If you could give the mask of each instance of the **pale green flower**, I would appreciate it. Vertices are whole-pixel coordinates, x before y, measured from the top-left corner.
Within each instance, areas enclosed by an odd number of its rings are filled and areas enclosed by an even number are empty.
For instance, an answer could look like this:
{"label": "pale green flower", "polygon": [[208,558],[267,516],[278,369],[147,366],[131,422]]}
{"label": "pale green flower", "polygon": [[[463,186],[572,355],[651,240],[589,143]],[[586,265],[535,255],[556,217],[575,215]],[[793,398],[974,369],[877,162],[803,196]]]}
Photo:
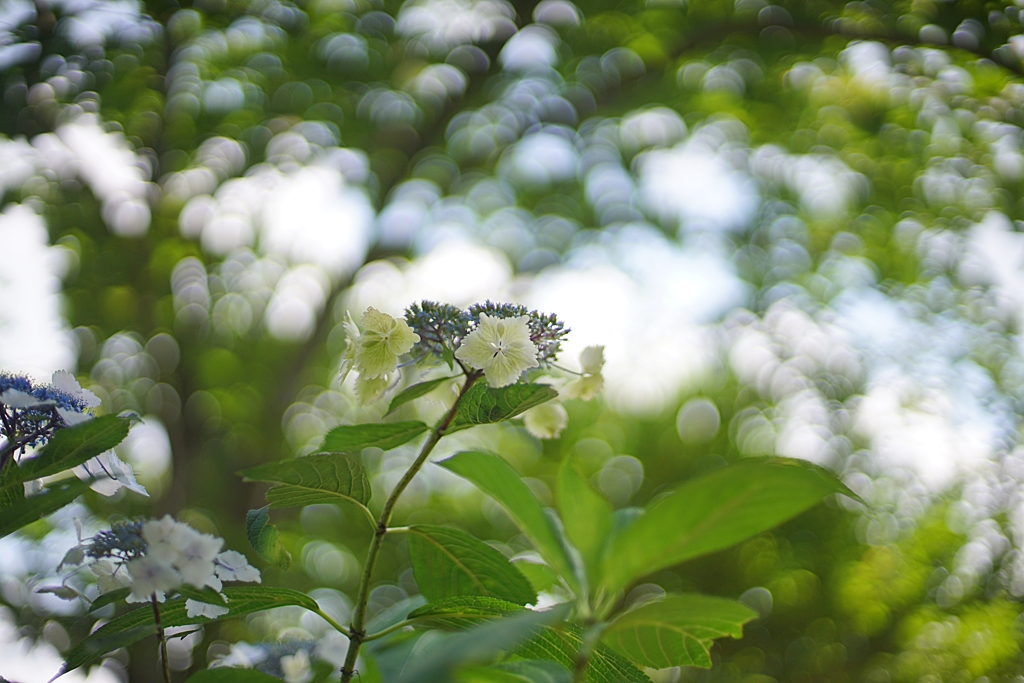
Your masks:
{"label": "pale green flower", "polygon": [[371,307],[364,314],[361,322],[364,330],[359,338],[354,358],[354,367],[363,379],[379,378],[396,370],[398,356],[409,352],[415,343],[419,342],[420,338],[403,319],[396,319]]}
{"label": "pale green flower", "polygon": [[358,377],[355,384],[355,388],[358,402],[364,406],[379,399],[390,386],[390,379],[388,375],[372,378]]}
{"label": "pale green flower", "polygon": [[530,434],[539,439],[550,439],[557,438],[567,425],[568,421],[568,415],[566,409],[559,403],[550,401],[527,410],[523,415],[525,427]]}
{"label": "pale green flower", "polygon": [[455,353],[455,357],[472,368],[483,370],[489,384],[495,388],[509,385],[515,382],[525,370],[538,366],[536,345],[531,341],[528,325],[529,317],[499,318],[489,316],[481,312],[479,324],[476,329],[467,336]]}
{"label": "pale green flower", "polygon": [[582,375],[566,384],[560,393],[567,398],[579,398],[585,401],[593,399],[603,389],[604,379],[602,373],[602,369],[605,362],[604,357],[604,347],[599,345],[586,347],[581,353],[580,362],[582,369]]}
{"label": "pale green flower", "polygon": [[346,338],[346,348],[342,357],[340,382],[343,383],[352,369],[354,362],[360,336],[360,332],[349,311],[346,311],[345,318],[342,323],[342,327]]}

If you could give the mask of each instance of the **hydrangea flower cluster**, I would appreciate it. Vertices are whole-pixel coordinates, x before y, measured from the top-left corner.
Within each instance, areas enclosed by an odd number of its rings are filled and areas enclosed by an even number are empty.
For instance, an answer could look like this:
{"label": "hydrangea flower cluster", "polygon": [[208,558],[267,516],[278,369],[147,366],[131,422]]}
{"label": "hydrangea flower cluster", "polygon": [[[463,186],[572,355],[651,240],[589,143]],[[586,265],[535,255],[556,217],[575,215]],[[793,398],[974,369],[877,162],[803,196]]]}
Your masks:
{"label": "hydrangea flower cluster", "polygon": [[[456,361],[465,372],[482,374],[491,387],[500,388],[518,382],[525,372],[535,368],[554,368],[576,376],[570,380],[556,380],[562,398],[577,398],[588,401],[597,396],[603,386],[604,346],[586,347],[580,357],[581,372],[569,370],[554,364],[568,331],[555,315],[539,313],[517,304],[496,304],[489,301],[463,310],[451,305],[425,301],[408,307],[403,321],[370,307],[362,317],[362,332],[349,313],[343,324],[349,343],[342,360],[342,382],[351,370],[357,373],[356,390],[360,403],[375,401],[394,383],[401,356],[411,353],[417,361],[432,356],[453,365]],[[536,437],[545,439],[556,438],[568,423],[567,411],[558,401],[550,401],[524,413],[525,427]]]}
{"label": "hydrangea flower cluster", "polygon": [[[0,372],[0,467],[4,467],[8,458],[26,454],[27,450],[41,447],[60,429],[85,422],[93,418],[93,410],[102,403],[94,393],[82,387],[73,375],[63,370],[53,372],[51,384],[37,384],[26,376]],[[111,496],[123,487],[143,495],[149,494],[137,481],[130,465],[121,461],[111,449],[72,470],[81,480],[95,480],[91,487],[102,495]],[[26,494],[31,495],[42,489],[42,482],[31,482],[26,485]]]}
{"label": "hydrangea flower cluster", "polygon": [[[223,539],[200,532],[168,515],[160,519],[115,522],[109,531],[103,531],[72,549],[65,557],[61,565],[76,565],[88,558],[93,560],[89,567],[97,577],[97,586],[102,593],[126,587],[132,588],[128,602],[164,601],[167,595],[187,584],[197,589],[211,588],[220,593],[224,581],[261,582],[260,572],[249,564],[245,556],[235,551],[222,551]],[[191,599],[186,600],[187,616],[219,617],[229,611],[227,607]]]}
{"label": "hydrangea flower cluster", "polygon": [[25,449],[41,446],[59,429],[90,419],[90,410],[101,403],[95,394],[82,388],[74,377],[66,371],[58,371],[53,374],[51,384],[36,384],[26,376],[0,372],[0,434],[8,444],[14,445],[23,453]]}

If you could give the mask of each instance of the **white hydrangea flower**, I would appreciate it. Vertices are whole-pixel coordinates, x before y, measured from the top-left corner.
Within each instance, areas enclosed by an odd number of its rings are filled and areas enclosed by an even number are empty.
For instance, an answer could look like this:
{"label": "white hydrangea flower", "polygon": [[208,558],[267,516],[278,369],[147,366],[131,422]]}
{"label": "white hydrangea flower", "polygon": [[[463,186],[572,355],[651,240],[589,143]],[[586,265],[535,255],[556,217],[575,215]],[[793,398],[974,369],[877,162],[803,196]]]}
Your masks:
{"label": "white hydrangea flower", "polygon": [[213,619],[217,618],[226,614],[230,611],[228,607],[220,605],[216,605],[192,599],[186,599],[186,612],[188,617],[193,618],[198,616]]}
{"label": "white hydrangea flower", "polygon": [[53,373],[51,383],[54,388],[82,402],[88,408],[94,408],[100,405],[101,401],[97,395],[81,386],[75,377],[70,373],[64,370],[58,370]]}
{"label": "white hydrangea flower", "polygon": [[293,655],[286,655],[281,657],[280,663],[285,682],[288,683],[309,683],[313,677],[310,658],[306,650],[300,649]]}
{"label": "white hydrangea flower", "polygon": [[261,576],[259,570],[251,566],[245,556],[240,552],[229,550],[218,554],[215,560],[215,572],[218,578],[224,581],[261,582]]}
{"label": "white hydrangea flower", "polygon": [[403,319],[398,319],[369,307],[362,317],[363,332],[359,338],[354,358],[354,367],[363,379],[372,379],[384,376],[396,370],[398,356],[409,352],[415,344],[421,339]]}
{"label": "white hydrangea flower", "polygon": [[179,587],[182,583],[182,577],[172,566],[147,555],[143,555],[130,560],[126,566],[131,582],[132,590],[131,597],[138,601],[148,601],[153,594],[157,594],[158,600],[161,602],[165,593]]}
{"label": "white hydrangea flower", "polygon": [[52,405],[54,401],[43,401],[28,393],[15,389],[8,389],[0,394],[0,402],[11,408],[20,409],[30,408],[39,406]]}
{"label": "white hydrangea flower", "polygon": [[211,664],[210,668],[232,667],[235,668],[252,668],[266,660],[268,656],[266,650],[262,647],[244,642],[236,642],[230,646],[230,650],[228,654],[216,660]]}
{"label": "white hydrangea flower", "polygon": [[390,377],[387,375],[375,378],[365,378],[361,376],[357,379],[355,387],[358,402],[363,405],[367,405],[376,401],[384,394],[390,385]]}
{"label": "white hydrangea flower", "polygon": [[80,479],[84,481],[94,479],[89,488],[104,496],[111,496],[123,488],[148,497],[148,491],[136,480],[132,466],[120,460],[114,450],[109,450],[74,468],[73,473]]}
{"label": "white hydrangea flower", "polygon": [[525,427],[530,434],[539,439],[556,439],[568,424],[568,415],[566,409],[561,404],[554,401],[549,401],[526,411],[523,415]]}
{"label": "white hydrangea flower", "polygon": [[148,520],[142,526],[142,536],[146,543],[146,556],[170,565],[176,559],[178,552],[175,542],[175,538],[180,526],[189,527],[173,519],[169,514],[158,520]]}
{"label": "white hydrangea flower", "polygon": [[567,398],[577,398],[588,401],[596,397],[603,387],[604,381],[602,370],[605,362],[604,355],[604,346],[599,345],[586,347],[580,354],[580,362],[582,370],[582,375],[566,384],[560,393]]}
{"label": "white hydrangea flower", "polygon": [[538,366],[536,345],[531,341],[528,325],[529,317],[499,318],[490,316],[481,312],[479,324],[475,330],[470,333],[455,352],[456,358],[473,368],[483,370],[489,385],[496,388],[506,386],[516,382],[524,370]]}
{"label": "white hydrangea flower", "polygon": [[201,533],[184,524],[185,530],[180,530],[175,538],[175,546],[178,551],[178,555],[173,563],[174,568],[181,574],[183,581],[197,588],[209,586],[219,590],[221,583],[216,577],[214,560],[222,548],[224,541],[220,538]]}

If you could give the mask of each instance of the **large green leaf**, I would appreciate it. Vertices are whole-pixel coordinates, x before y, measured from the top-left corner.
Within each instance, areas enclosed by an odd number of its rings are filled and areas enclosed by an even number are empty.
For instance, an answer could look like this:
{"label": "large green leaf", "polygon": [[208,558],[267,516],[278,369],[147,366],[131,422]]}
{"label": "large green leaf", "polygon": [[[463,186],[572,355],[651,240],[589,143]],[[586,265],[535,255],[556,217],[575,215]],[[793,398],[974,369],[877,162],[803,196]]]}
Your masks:
{"label": "large green leaf", "polygon": [[82,464],[94,457],[118,445],[129,432],[130,420],[109,415],[100,417],[57,431],[35,456],[20,462],[15,474],[7,476],[0,483],[0,487],[19,486],[25,482],[60,473]]}
{"label": "large green leaf", "polygon": [[456,415],[445,433],[449,433],[481,424],[494,423],[510,419],[535,406],[557,397],[558,392],[549,385],[524,383],[498,388],[492,388],[482,382],[475,385],[468,390],[460,403]]}
{"label": "large green leaf", "polygon": [[561,467],[557,487],[557,501],[566,537],[579,551],[583,559],[591,585],[595,585],[599,581],[600,563],[603,549],[612,528],[612,511],[606,499],[594,490],[586,479],[580,474],[571,458],[566,458]]}
{"label": "large green leaf", "polygon": [[710,668],[712,664],[709,651],[712,639],[728,636],[742,638],[742,625],[758,617],[753,610],[733,600],[696,594],[675,594],[626,612],[615,618],[602,636],[602,641],[634,662],[657,669],[683,665]]}
{"label": "large green leaf", "polygon": [[[524,609],[509,602],[487,598],[473,597],[451,599],[427,605],[410,613],[409,617],[417,619],[423,625],[434,628],[462,630],[486,620],[510,616]],[[574,665],[576,656],[583,644],[583,630],[572,624],[564,623],[555,628],[546,628],[512,651],[517,657],[550,661],[571,669]],[[592,653],[586,677],[587,683],[649,683],[647,676],[633,664],[604,645],[598,645]]]}
{"label": "large green leaf", "polygon": [[187,678],[186,683],[280,683],[281,679],[251,668],[241,668],[220,667],[202,670]]}
{"label": "large green leaf", "polygon": [[478,664],[491,661],[501,653],[514,651],[525,641],[539,636],[548,625],[563,622],[569,611],[567,604],[544,611],[528,611],[513,605],[514,611],[506,613],[498,613],[476,619],[468,630],[436,641],[416,656],[404,670],[399,678],[399,683],[446,683],[454,680],[453,675],[457,667],[468,664]]}
{"label": "large green leaf", "polygon": [[371,486],[364,467],[357,456],[338,453],[328,453],[290,459],[250,468],[239,472],[248,481],[270,482],[277,484],[267,492],[266,497],[272,508],[299,506],[322,503],[357,503],[365,506],[371,496]]}
{"label": "large green leaf", "polygon": [[[226,587],[222,591],[228,600],[229,612],[221,617],[213,618],[187,616],[186,598],[182,596],[171,599],[160,605],[161,619],[164,627],[168,627],[203,624],[283,606],[299,606],[315,612],[320,611],[317,603],[305,593],[288,589],[259,586]],[[66,672],[93,662],[112,650],[127,646],[157,632],[153,610],[148,604],[112,619],[92,633],[66,653],[62,672]]]}
{"label": "large green leaf", "polygon": [[520,660],[497,664],[485,667],[466,667],[458,672],[456,678],[459,683],[571,683],[571,673],[568,669],[552,662],[533,660]]}
{"label": "large green leaf", "polygon": [[17,504],[25,498],[23,485],[13,485],[18,479],[19,475],[17,463],[11,457],[0,472],[0,511]]}
{"label": "large green leaf", "polygon": [[322,453],[360,453],[364,448],[375,447],[384,450],[390,450],[406,443],[428,430],[427,424],[417,421],[406,421],[406,422],[347,425],[339,426],[329,431],[318,451]]}
{"label": "large green leaf", "polygon": [[558,537],[537,499],[518,474],[506,461],[496,455],[475,451],[465,451],[439,462],[439,465],[469,480],[503,506],[549,564],[565,578],[571,585],[575,585],[575,576],[570,562]]}
{"label": "large green leaf", "polygon": [[537,597],[526,577],[500,552],[466,532],[449,527],[426,525],[416,525],[409,528],[409,550],[414,575],[421,593],[431,602],[458,596],[486,596],[498,598],[520,605],[534,603]]}
{"label": "large green leaf", "polygon": [[391,402],[385,416],[389,415],[400,407],[431,392],[439,386],[456,378],[453,377],[443,377],[418,383],[408,387],[394,397]]}
{"label": "large green leaf", "polygon": [[74,478],[55,483],[38,494],[28,497],[8,499],[6,506],[0,509],[0,538],[10,534],[17,530],[50,514],[67,505],[88,490],[90,483]]}
{"label": "large green leaf", "polygon": [[854,496],[834,475],[819,467],[803,461],[779,458],[749,459],[684,483],[611,539],[604,558],[603,569],[604,585],[612,591],[622,589],[635,580],[663,568],[728,547],[771,528],[814,506],[829,494],[838,493]]}
{"label": "large green leaf", "polygon": [[285,569],[291,564],[291,555],[281,544],[277,527],[269,523],[269,505],[265,507],[248,511],[246,518],[246,530],[247,536],[252,546],[264,561]]}

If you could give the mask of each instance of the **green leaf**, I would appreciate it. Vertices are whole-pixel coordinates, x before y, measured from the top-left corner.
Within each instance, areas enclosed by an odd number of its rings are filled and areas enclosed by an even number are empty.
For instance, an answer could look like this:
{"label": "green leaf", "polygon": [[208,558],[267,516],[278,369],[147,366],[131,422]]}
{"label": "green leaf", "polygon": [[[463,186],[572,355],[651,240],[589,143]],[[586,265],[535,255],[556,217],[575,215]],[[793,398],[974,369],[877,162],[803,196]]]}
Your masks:
{"label": "green leaf", "polygon": [[328,453],[279,461],[243,470],[239,473],[247,481],[271,482],[277,484],[267,492],[266,497],[272,508],[299,506],[322,503],[356,503],[365,506],[371,496],[371,486],[364,467],[357,456],[338,453]]}
{"label": "green leaf", "polygon": [[187,679],[185,683],[280,683],[281,679],[261,672],[255,669],[243,668],[217,667],[219,668],[201,670]]}
{"label": "green leaf", "polygon": [[642,665],[658,669],[676,666],[695,666],[708,668],[712,666],[709,649],[713,639],[727,636],[742,638],[742,625],[758,617],[756,612],[733,600],[696,594],[675,594],[626,612],[614,619],[602,637],[602,641],[626,657]]}
{"label": "green leaf", "polygon": [[461,400],[455,416],[445,433],[450,433],[476,425],[494,423],[510,419],[535,406],[557,397],[558,392],[549,385],[525,383],[512,385],[500,388],[491,388],[485,383],[478,383],[469,389]]}
{"label": "green leaf", "polygon": [[558,573],[545,563],[520,560],[513,560],[513,565],[525,576],[530,583],[533,589],[537,592],[547,591],[557,584],[559,579]]}
{"label": "green leaf", "polygon": [[517,646],[540,633],[545,626],[563,621],[570,611],[567,604],[544,611],[528,611],[513,605],[516,611],[507,615],[495,614],[479,619],[467,631],[438,640],[419,654],[402,672],[398,683],[446,683],[454,680],[453,673],[458,666],[466,664],[479,664],[492,660],[502,652],[516,651]]}
{"label": "green leaf", "polygon": [[428,525],[416,525],[409,528],[409,549],[413,571],[421,593],[431,602],[458,596],[484,596],[498,598],[520,605],[532,604],[538,598],[524,575],[501,553],[468,533],[454,528]]}
{"label": "green leaf", "polygon": [[439,465],[470,481],[504,507],[527,537],[533,542],[538,551],[551,566],[573,586],[576,581],[572,566],[555,531],[548,520],[538,500],[512,467],[500,457],[487,453],[475,451],[465,451],[439,462]]}
{"label": "green leaf", "polygon": [[127,598],[131,593],[131,588],[127,587],[107,592],[100,595],[90,604],[89,611],[94,611],[110,604],[112,604]]}
{"label": "green leaf", "polygon": [[89,489],[90,481],[81,481],[76,478],[55,483],[35,496],[10,501],[0,512],[0,538],[4,537],[23,527],[48,515],[69,504]]}
{"label": "green leaf", "polygon": [[13,477],[5,478],[2,484],[5,488],[65,471],[82,464],[94,457],[118,445],[127,435],[131,422],[125,418],[109,415],[99,417],[80,424],[57,431],[46,445],[42,447],[36,456],[22,461]]}
{"label": "green leaf", "polygon": [[[574,665],[576,657],[583,644],[583,630],[572,624],[564,624],[557,628],[546,628],[540,635],[516,649],[515,654],[526,659],[541,659],[554,662],[570,670]],[[591,654],[585,677],[586,683],[651,683],[650,679],[634,664],[606,646],[598,643]]]}
{"label": "green leaf", "polygon": [[263,560],[284,570],[291,564],[291,554],[281,544],[277,527],[269,523],[269,505],[265,507],[248,511],[246,518],[246,532],[250,543]]}
{"label": "green leaf", "polygon": [[[423,625],[436,628],[462,630],[482,621],[508,616],[524,610],[520,607],[509,602],[493,599],[476,597],[451,599],[427,605],[409,614],[409,618],[418,618]],[[567,668],[572,668],[577,654],[583,643],[583,630],[572,624],[564,623],[555,628],[546,628],[512,651],[518,657],[551,661]],[[599,644],[592,654],[586,677],[587,683],[651,683],[645,674],[634,665],[607,647]]]}
{"label": "green leaf", "polygon": [[[282,606],[299,606],[312,611],[319,611],[317,603],[304,593],[294,590],[261,586],[225,587],[222,592],[227,596],[229,612],[221,617],[213,618],[187,616],[185,596],[181,596],[171,599],[160,605],[161,619],[164,627],[204,624]],[[92,633],[67,652],[62,672],[67,672],[95,661],[110,651],[127,646],[156,632],[153,610],[151,605],[145,605],[113,619]]]}
{"label": "green leaf", "polygon": [[603,549],[612,529],[612,511],[606,499],[594,490],[584,476],[579,473],[572,459],[567,457],[562,464],[557,485],[557,500],[561,518],[567,538],[581,554],[591,585],[597,585],[599,580],[600,564]]}
{"label": "green leaf", "polygon": [[221,593],[208,586],[201,589],[197,589],[187,584],[184,584],[175,590],[187,599],[191,599],[210,604],[221,606],[227,605],[225,598]]}
{"label": "green leaf", "polygon": [[408,387],[393,398],[385,415],[389,415],[403,405],[423,396],[429,393],[439,386],[456,378],[454,377],[443,377],[415,384]]}
{"label": "green leaf", "polygon": [[11,457],[0,472],[0,511],[16,505],[25,498],[23,485],[13,485],[18,477],[18,466]]}
{"label": "green leaf", "polygon": [[417,421],[407,421],[406,422],[345,425],[339,426],[328,432],[318,452],[323,453],[360,453],[364,448],[375,447],[384,450],[390,450],[406,443],[428,430],[427,424]]}
{"label": "green leaf", "polygon": [[810,508],[832,493],[855,495],[828,471],[804,461],[780,458],[750,459],[683,483],[668,496],[659,500],[639,518],[611,539],[605,554],[603,572],[605,586],[612,592],[622,589],[638,578],[690,559],[726,548],[771,528]]}
{"label": "green leaf", "polygon": [[460,670],[457,675],[457,682],[462,683],[571,683],[571,674],[568,669],[552,662],[533,660],[522,660],[502,663],[486,667],[467,667]]}

